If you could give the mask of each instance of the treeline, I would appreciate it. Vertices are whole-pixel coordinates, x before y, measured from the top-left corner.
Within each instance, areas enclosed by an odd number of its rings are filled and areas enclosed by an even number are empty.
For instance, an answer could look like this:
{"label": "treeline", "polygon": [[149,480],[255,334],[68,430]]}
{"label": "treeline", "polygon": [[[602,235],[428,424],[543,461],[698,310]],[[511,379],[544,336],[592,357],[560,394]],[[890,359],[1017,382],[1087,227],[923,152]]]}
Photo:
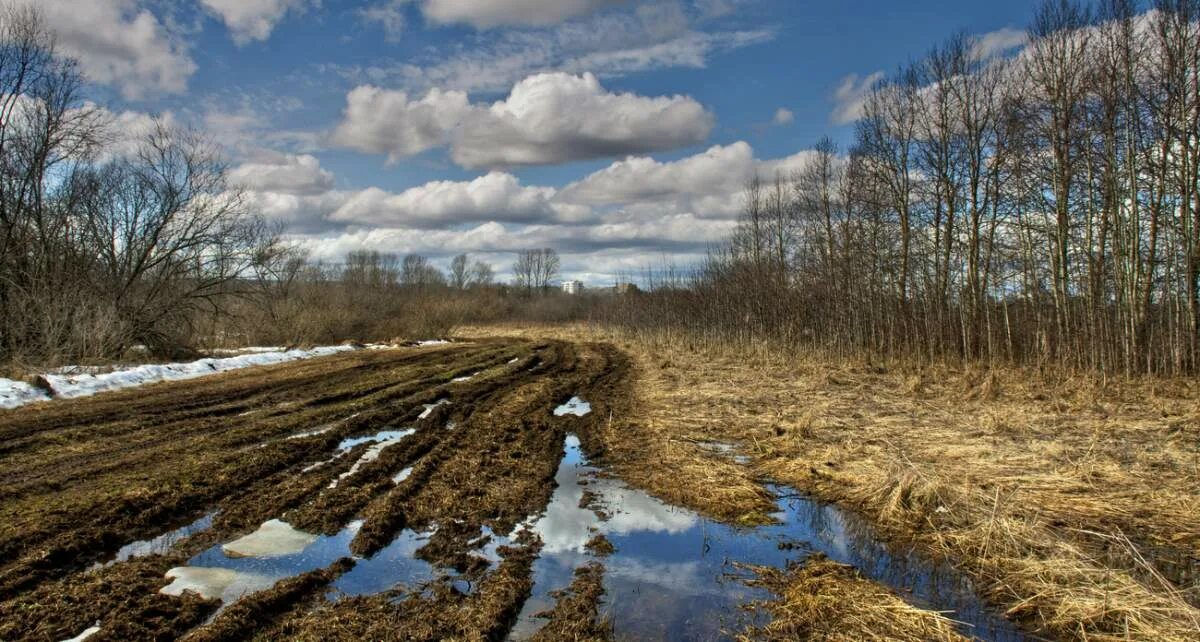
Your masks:
{"label": "treeline", "polygon": [[237,194],[226,188],[224,167],[215,149],[199,136],[158,123],[138,141],[126,141],[106,111],[81,99],[83,80],[76,62],[56,54],[53,38],[35,8],[8,4],[0,9],[0,361],[52,361],[117,354],[136,344],[164,353],[187,342],[198,314],[218,309],[242,289],[242,280],[275,239],[261,219],[246,212]]}
{"label": "treeline", "polygon": [[805,167],[795,174],[749,184],[738,232],[696,275],[667,278],[657,297],[623,313],[623,324],[673,326],[738,339],[775,338],[841,352],[905,358],[1051,364],[1110,372],[1195,373],[1200,360],[1200,1],[1160,0],[1146,11],[1131,0],[1105,0],[1095,5],[1049,0],[1034,15],[1026,46],[1009,56],[991,56],[985,42],[957,35],[873,87],[864,99],[853,145],[843,154],[828,139],[818,143]]}
{"label": "treeline", "polygon": [[583,315],[584,300],[561,301],[546,295],[559,272],[559,257],[551,248],[519,252],[513,266],[517,287],[496,284],[494,267],[463,254],[452,259],[445,273],[423,256],[364,251],[351,252],[340,262],[315,261],[247,206],[238,189],[227,182],[227,169],[219,149],[197,133],[158,121],[146,132],[121,131],[111,112],[84,99],[78,62],[56,52],[54,37],[35,6],[7,4],[0,7],[0,366],[35,366],[110,360],[132,353],[180,358],[202,348],[247,345],[285,345],[447,336],[459,322],[510,319],[565,320]]}

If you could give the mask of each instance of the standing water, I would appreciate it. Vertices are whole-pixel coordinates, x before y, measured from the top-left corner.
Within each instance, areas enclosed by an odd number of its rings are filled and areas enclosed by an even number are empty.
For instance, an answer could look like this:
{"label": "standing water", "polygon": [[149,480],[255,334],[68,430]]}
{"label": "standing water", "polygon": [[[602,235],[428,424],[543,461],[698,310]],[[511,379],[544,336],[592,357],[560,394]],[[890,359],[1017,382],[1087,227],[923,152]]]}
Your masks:
{"label": "standing water", "polygon": [[[617,638],[719,640],[753,621],[738,607],[752,600],[772,597],[763,590],[747,587],[733,562],[782,567],[815,551],[856,567],[866,576],[885,584],[916,605],[945,612],[960,623],[965,634],[986,640],[1021,640],[1025,638],[1013,625],[981,605],[970,582],[948,566],[933,564],[914,555],[891,551],[874,537],[868,525],[833,506],[805,498],[780,486],[772,489],[779,497],[776,524],[755,528],[737,528],[710,521],[693,512],[667,504],[611,478],[599,477],[582,454],[575,435],[566,439],[566,452],[556,475],[557,488],[544,514],[531,526],[546,543],[534,567],[534,589],[510,638],[527,639],[543,624],[535,615],[554,606],[550,592],[568,587],[574,570],[593,559],[604,564],[606,597],[600,613],[612,620]],[[597,559],[588,553],[584,546],[596,533],[603,533],[617,550],[609,556]],[[593,494],[583,503],[600,508],[600,513],[580,506],[585,491]]]}

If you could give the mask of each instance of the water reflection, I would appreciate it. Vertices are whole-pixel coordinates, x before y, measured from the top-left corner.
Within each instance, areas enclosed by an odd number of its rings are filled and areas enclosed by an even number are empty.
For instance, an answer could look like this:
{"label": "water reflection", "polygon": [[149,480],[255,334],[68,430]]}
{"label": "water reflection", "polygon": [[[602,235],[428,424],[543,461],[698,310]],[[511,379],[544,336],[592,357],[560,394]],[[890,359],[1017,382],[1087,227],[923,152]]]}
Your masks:
{"label": "water reflection", "polygon": [[[601,611],[611,617],[618,638],[655,639],[722,639],[751,621],[738,607],[750,600],[770,597],[761,590],[746,587],[732,562],[781,567],[816,550],[836,560],[857,566],[864,574],[895,589],[916,605],[952,612],[951,617],[966,623],[966,632],[986,640],[1020,640],[1023,636],[1009,623],[981,606],[970,583],[948,567],[931,564],[912,554],[896,554],[880,543],[866,524],[832,506],[814,502],[782,488],[773,489],[779,496],[778,524],[751,529],[736,528],[709,521],[692,512],[669,506],[616,480],[599,477],[580,453],[578,439],[571,435],[555,479],[559,486],[545,512],[531,526],[546,542],[541,557],[534,563],[534,595],[528,600],[510,637],[524,640],[542,625],[533,615],[554,606],[550,593],[570,585],[574,569],[594,559],[583,547],[596,533],[604,533],[617,550],[601,561],[605,566],[606,599]],[[582,499],[601,513],[579,506]]]}

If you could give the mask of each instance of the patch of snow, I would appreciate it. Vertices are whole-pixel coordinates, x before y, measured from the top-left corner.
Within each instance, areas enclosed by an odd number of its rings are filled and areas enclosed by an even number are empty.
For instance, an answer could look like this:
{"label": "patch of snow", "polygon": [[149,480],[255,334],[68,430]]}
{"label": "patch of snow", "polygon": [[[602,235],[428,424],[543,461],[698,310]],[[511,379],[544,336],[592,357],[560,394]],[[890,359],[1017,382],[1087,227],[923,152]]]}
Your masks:
{"label": "patch of snow", "polygon": [[562,416],[570,414],[580,417],[587,415],[591,412],[591,407],[589,403],[576,396],[554,409],[554,416]]}
{"label": "patch of snow", "polygon": [[78,635],[72,638],[62,641],[65,642],[80,642],[97,633],[102,629],[98,623],[86,629]]}
{"label": "patch of snow", "polygon": [[414,467],[410,466],[395,475],[392,480],[396,483],[399,483],[404,481],[410,476],[413,471]]}
{"label": "patch of snow", "polygon": [[257,347],[250,347],[226,349],[213,349],[206,351],[210,354],[215,355],[236,355],[262,353],[279,352],[287,351],[287,347],[267,347],[259,346]]}
{"label": "patch of snow", "polygon": [[435,345],[444,345],[452,343],[448,340],[438,339],[435,340],[427,340],[417,341],[415,345],[419,347]]}
{"label": "patch of snow", "polygon": [[[140,365],[103,372],[78,372],[62,369],[41,375],[53,391],[53,398],[78,398],[104,392],[164,381],[184,380],[247,367],[268,365],[335,354],[357,349],[353,346],[329,346],[303,350],[253,352],[225,358],[206,358],[191,362]],[[14,408],[32,402],[52,399],[45,391],[25,383],[0,378],[0,408]]]}
{"label": "patch of snow", "polygon": [[482,373],[476,372],[470,375],[453,378],[451,381],[453,383],[458,383],[468,381]]}
{"label": "patch of snow", "polygon": [[423,404],[424,410],[418,417],[418,419],[425,419],[431,415],[434,409],[442,405],[450,403],[447,399],[440,399],[432,404]]}
{"label": "patch of snow", "polygon": [[49,400],[50,396],[42,389],[24,382],[0,378],[0,408],[9,409],[15,408],[32,402]]}
{"label": "patch of snow", "polygon": [[317,540],[318,536],[297,530],[289,524],[279,519],[273,519],[264,523],[254,532],[223,545],[222,550],[226,556],[233,558],[253,557],[257,558],[272,557],[281,557],[301,552]]}

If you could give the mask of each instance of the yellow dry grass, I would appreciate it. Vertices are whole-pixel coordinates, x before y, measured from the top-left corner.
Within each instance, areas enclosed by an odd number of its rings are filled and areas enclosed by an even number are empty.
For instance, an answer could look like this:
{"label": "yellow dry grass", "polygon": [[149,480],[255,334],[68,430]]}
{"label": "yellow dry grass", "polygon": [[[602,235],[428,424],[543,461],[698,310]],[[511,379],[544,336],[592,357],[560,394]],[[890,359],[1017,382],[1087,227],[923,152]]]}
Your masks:
{"label": "yellow dry grass", "polygon": [[831,561],[817,553],[802,565],[785,571],[769,567],[748,567],[757,575],[749,584],[769,589],[778,598],[750,605],[772,614],[770,623],[750,629],[738,636],[739,642],[800,640],[918,642],[966,642],[967,638],[957,632],[952,621],[940,614],[911,606],[892,593],[865,579],[852,567]]}
{"label": "yellow dry grass", "polygon": [[[1200,640],[1200,380],[1180,378],[1105,379],[1077,374],[1006,369],[985,370],[948,366],[907,367],[821,358],[767,345],[726,350],[690,343],[686,337],[627,336],[577,324],[573,326],[471,329],[470,334],[515,334],[613,342],[634,358],[637,417],[613,420],[608,444],[619,456],[618,473],[668,500],[726,517],[752,518],[763,504],[755,476],[768,477],[859,511],[892,538],[915,541],[973,573],[994,601],[1030,628],[1056,637],[1092,640]],[[738,466],[711,455],[697,443],[708,440],[738,443],[753,458],[752,467]]]}

